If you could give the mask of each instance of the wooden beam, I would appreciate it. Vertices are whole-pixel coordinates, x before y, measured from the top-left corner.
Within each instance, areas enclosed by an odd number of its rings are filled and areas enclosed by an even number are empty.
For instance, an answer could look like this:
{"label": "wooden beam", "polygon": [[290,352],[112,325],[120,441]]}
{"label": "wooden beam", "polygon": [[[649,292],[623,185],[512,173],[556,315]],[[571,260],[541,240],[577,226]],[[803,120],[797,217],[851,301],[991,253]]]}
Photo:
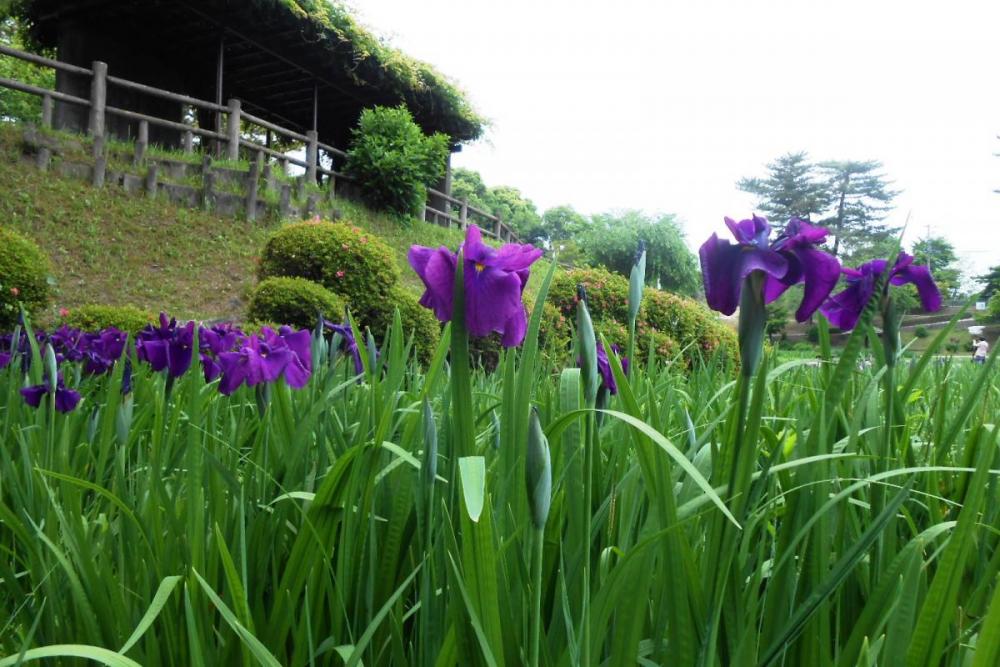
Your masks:
{"label": "wooden beam", "polygon": [[325,77],[317,75],[304,66],[289,59],[241,32],[222,24],[212,16],[193,6],[185,0],[176,0],[176,4],[184,7],[194,14],[209,22],[216,24],[227,33],[252,44],[257,48],[273,57],[315,77],[321,82],[347,96],[351,97],[364,104],[364,100],[358,97],[356,93],[345,89],[333,81]]}

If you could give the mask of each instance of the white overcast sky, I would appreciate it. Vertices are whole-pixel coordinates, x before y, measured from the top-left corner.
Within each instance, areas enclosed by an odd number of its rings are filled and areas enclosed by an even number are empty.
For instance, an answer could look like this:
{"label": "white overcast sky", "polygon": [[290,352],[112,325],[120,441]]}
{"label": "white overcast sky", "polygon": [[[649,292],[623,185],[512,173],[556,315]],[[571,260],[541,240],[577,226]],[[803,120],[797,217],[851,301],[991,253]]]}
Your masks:
{"label": "white overcast sky", "polygon": [[900,224],[910,215],[907,243],[930,232],[951,239],[971,273],[1000,261],[1000,156],[1000,18],[1000,2],[985,0],[922,1],[694,0],[593,2],[589,0],[349,0],[362,22],[400,49],[439,68],[465,88],[476,108],[493,122],[485,140],[467,147],[453,159],[456,165],[479,170],[488,185],[513,185],[535,202],[540,210],[566,203],[587,214],[630,207],[678,214],[694,249],[714,230],[723,231],[722,216],[748,217],[754,199],[734,186],[739,177],[763,174],[765,163],[788,151],[807,150],[814,159],[879,159],[901,195],[891,220]]}

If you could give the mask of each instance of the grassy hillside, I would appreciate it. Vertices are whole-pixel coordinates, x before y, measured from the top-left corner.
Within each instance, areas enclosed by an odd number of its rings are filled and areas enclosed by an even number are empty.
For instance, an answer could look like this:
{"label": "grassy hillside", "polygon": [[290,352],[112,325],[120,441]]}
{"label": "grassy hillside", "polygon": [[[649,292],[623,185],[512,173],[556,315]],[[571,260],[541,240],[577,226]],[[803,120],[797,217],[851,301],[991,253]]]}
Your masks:
{"label": "grassy hillside", "polygon": [[[41,172],[20,160],[20,128],[0,124],[0,224],[9,225],[37,241],[53,260],[56,297],[47,316],[50,320],[59,309],[88,303],[131,304],[156,312],[164,310],[182,317],[241,319],[247,290],[254,283],[255,262],[266,236],[280,224],[273,221],[251,223],[175,206],[165,200],[131,196],[113,185],[100,192],[85,183]],[[463,237],[462,233],[415,221],[408,227],[355,203],[343,202],[342,211],[347,220],[385,239],[394,249],[403,268],[407,250],[412,243],[455,246]],[[419,279],[407,269],[402,274],[408,288],[420,290]]]}

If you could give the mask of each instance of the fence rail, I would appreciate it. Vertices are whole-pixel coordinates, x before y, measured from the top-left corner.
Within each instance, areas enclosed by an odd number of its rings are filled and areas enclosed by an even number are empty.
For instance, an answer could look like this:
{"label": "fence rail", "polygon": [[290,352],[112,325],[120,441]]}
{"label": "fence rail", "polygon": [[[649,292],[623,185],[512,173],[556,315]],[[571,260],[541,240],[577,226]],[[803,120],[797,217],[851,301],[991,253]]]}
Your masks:
{"label": "fence rail", "polygon": [[[231,99],[224,105],[109,75],[106,63],[95,61],[90,69],[0,45],[0,54],[36,65],[91,78],[90,97],[86,98],[1,77],[0,87],[42,97],[42,127],[52,128],[54,101],[83,106],[89,110],[87,131],[101,152],[107,130],[107,114],[139,123],[136,142],[148,142],[148,127],[155,126],[180,133],[183,150],[188,153],[195,151],[193,136],[202,138],[201,146],[210,145],[213,150],[231,160],[239,160],[241,147],[252,158],[251,163],[271,158],[286,170],[290,164],[302,168],[307,182],[316,183],[326,178],[333,195],[338,182],[353,183],[355,179],[336,171],[336,161],[346,159],[346,151],[320,141],[316,130],[300,133],[244,111],[240,99]],[[463,230],[471,223],[479,224],[484,234],[505,241],[518,241],[515,232],[498,217],[436,189],[428,189],[428,201],[421,218],[430,223]],[[213,113],[216,127],[209,129],[195,124],[162,118],[106,104],[109,85]],[[282,141],[304,146],[306,156],[302,159],[272,148],[270,140],[272,134]],[[263,144],[242,130],[249,126],[263,131],[268,140]],[[326,154],[333,169],[322,165],[320,150]],[[96,160],[105,157],[95,153]],[[145,152],[144,145],[136,153]]]}

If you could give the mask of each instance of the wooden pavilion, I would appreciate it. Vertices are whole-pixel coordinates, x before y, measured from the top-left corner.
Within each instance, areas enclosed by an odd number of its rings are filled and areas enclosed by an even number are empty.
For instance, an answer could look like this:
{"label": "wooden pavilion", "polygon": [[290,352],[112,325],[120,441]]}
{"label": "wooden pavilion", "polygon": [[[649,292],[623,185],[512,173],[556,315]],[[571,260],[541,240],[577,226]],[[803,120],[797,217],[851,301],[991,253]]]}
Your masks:
{"label": "wooden pavilion", "polygon": [[[483,124],[459,89],[433,68],[392,49],[358,25],[344,7],[322,0],[19,0],[18,11],[30,24],[30,37],[42,48],[54,49],[60,61],[88,68],[94,60],[107,63],[108,75],[222,104],[230,98],[240,99],[244,109],[258,117],[299,132],[316,131],[323,142],[344,148],[363,108],[405,103],[424,132],[442,132],[450,136],[454,148],[481,135]],[[192,109],[133,89],[108,90],[108,105],[181,122]],[[87,127],[86,110],[72,105],[56,103],[55,126],[78,130]],[[90,83],[87,78],[60,71],[56,90],[86,98]],[[109,119],[108,133],[127,137],[134,131],[127,118]],[[219,121],[203,110],[197,113],[197,124],[206,128]],[[178,141],[167,128],[149,140],[169,144]]]}

